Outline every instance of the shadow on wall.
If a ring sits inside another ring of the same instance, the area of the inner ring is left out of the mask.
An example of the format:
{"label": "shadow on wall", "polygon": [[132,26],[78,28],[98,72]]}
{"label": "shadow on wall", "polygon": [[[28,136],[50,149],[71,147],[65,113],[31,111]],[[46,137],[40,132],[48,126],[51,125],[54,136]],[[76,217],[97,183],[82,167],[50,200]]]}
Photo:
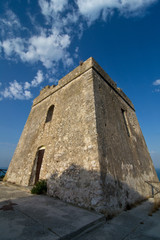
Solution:
{"label": "shadow on wall", "polygon": [[121,181],[114,179],[110,174],[106,174],[106,176],[101,176],[101,173],[93,170],[87,170],[78,165],[73,164],[60,174],[56,171],[48,180],[48,193],[49,195],[60,199],[67,202],[92,210],[105,214],[106,216],[111,215],[115,215],[125,209],[129,209],[132,205],[145,199],[144,196],[141,195],[132,188],[125,183]]}

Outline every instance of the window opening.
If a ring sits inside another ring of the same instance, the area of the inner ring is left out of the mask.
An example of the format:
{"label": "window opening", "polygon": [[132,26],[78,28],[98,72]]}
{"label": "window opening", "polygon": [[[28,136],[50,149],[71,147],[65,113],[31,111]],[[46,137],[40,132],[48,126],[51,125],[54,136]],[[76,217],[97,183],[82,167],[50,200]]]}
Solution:
{"label": "window opening", "polygon": [[46,121],[45,120],[46,123],[51,121],[52,119],[54,109],[54,105],[53,105],[49,107],[47,114]]}
{"label": "window opening", "polygon": [[122,113],[125,126],[126,128],[127,134],[130,138],[130,131],[127,117],[126,112],[124,109],[121,109]]}

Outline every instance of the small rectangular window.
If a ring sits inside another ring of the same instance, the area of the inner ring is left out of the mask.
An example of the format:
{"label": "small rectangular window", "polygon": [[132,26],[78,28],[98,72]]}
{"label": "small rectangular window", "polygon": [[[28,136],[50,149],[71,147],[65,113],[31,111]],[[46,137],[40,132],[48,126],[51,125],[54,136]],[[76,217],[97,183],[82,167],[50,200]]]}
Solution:
{"label": "small rectangular window", "polygon": [[126,112],[124,109],[121,109],[122,113],[125,126],[127,133],[127,134],[130,138],[130,131],[127,117]]}

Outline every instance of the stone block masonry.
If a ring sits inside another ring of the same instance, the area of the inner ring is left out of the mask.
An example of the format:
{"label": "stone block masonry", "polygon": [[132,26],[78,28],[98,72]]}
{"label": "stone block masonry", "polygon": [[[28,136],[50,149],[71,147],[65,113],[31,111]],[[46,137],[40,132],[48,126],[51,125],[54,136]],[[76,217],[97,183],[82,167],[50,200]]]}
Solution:
{"label": "stone block masonry", "polygon": [[6,181],[26,186],[34,184],[39,179],[47,179],[48,185],[48,194],[63,200],[85,208],[92,209],[107,215],[117,213],[121,211],[129,205],[148,197],[152,194],[150,186],[145,181],[158,181],[158,179],[136,116],[134,107],[132,103],[129,99],[101,67],[96,62],[93,58],[90,58],[60,80],[57,86],[48,86],[43,89],[38,97],[34,100],[32,108],[13,157],[6,175]]}

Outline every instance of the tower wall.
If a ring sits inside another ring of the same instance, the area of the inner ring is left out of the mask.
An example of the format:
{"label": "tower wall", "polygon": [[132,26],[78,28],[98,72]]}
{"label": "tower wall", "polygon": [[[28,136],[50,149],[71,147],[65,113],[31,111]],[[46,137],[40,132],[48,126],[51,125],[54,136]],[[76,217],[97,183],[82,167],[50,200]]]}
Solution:
{"label": "tower wall", "polygon": [[108,211],[115,212],[125,208],[125,207],[152,195],[151,188],[145,181],[158,181],[156,173],[141,130],[137,119],[133,104],[131,102],[120,89],[112,86],[107,80],[108,76],[104,79],[102,72],[93,69],[94,89],[96,112],[96,121],[98,137],[98,141],[99,159],[101,176],[102,186],[105,201],[107,204]]}

